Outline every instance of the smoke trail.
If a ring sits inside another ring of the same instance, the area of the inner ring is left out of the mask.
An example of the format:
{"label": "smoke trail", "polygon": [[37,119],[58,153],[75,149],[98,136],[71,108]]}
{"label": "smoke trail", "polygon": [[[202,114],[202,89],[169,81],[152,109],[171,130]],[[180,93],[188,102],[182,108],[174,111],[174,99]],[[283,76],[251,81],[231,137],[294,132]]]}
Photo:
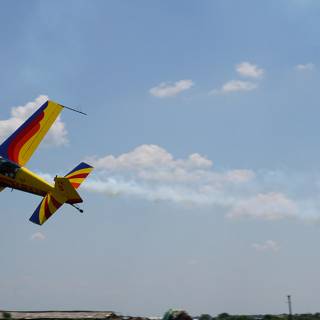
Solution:
{"label": "smoke trail", "polygon": [[132,151],[116,157],[111,155],[101,158],[92,158],[88,160],[96,167],[93,173],[84,183],[82,188],[89,192],[100,193],[110,197],[121,196],[160,202],[173,203],[184,206],[196,206],[199,210],[203,207],[217,209],[212,212],[224,212],[227,218],[232,219],[246,218],[270,220],[293,219],[300,219],[306,221],[320,221],[320,177],[305,173],[293,173],[281,171],[255,171],[246,169],[226,170],[214,170],[212,161],[196,153],[190,155],[184,159],[176,159],[164,149],[155,145],[142,145]]}

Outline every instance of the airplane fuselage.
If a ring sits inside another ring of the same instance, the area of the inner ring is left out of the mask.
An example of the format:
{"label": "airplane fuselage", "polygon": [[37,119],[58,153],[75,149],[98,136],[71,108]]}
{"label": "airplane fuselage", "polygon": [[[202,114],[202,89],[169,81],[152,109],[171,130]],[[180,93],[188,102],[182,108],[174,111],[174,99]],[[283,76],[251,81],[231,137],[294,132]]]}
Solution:
{"label": "airplane fuselage", "polygon": [[5,188],[6,187],[19,190],[44,197],[46,194],[54,189],[53,185],[45,181],[45,180],[28,169],[24,167],[20,167],[16,164],[12,162],[0,157],[0,187]]}

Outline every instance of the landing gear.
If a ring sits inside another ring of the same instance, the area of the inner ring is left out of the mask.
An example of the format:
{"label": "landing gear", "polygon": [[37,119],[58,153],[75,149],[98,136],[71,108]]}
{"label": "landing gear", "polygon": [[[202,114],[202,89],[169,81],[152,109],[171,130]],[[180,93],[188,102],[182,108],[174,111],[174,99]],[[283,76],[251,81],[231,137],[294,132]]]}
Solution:
{"label": "landing gear", "polygon": [[81,213],[82,213],[85,211],[74,204],[71,204],[72,208],[73,207]]}

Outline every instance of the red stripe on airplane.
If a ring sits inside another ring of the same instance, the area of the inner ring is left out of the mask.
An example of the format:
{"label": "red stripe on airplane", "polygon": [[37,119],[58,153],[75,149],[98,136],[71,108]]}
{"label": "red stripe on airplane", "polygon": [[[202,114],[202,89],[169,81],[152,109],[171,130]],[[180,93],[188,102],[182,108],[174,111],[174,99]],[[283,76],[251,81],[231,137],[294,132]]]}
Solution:
{"label": "red stripe on airplane", "polygon": [[44,112],[43,112],[37,116],[32,122],[17,135],[11,143],[8,149],[8,154],[9,158],[17,163],[18,163],[19,157],[19,153],[24,144],[29,140],[39,131],[40,127],[40,122],[44,117]]}
{"label": "red stripe on airplane", "polygon": [[88,173],[83,173],[81,174],[77,174],[70,176],[68,176],[68,179],[84,178],[85,178],[90,174]]}

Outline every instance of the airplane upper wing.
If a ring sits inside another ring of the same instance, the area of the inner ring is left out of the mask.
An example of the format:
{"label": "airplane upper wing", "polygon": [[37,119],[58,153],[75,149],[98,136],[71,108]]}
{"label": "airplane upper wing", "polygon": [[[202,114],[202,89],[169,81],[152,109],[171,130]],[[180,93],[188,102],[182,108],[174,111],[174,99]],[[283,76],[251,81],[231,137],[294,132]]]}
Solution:
{"label": "airplane upper wing", "polygon": [[26,164],[33,154],[45,136],[63,108],[64,107],[52,101],[47,101],[6,140],[0,147],[0,156],[12,161],[22,166]]}

